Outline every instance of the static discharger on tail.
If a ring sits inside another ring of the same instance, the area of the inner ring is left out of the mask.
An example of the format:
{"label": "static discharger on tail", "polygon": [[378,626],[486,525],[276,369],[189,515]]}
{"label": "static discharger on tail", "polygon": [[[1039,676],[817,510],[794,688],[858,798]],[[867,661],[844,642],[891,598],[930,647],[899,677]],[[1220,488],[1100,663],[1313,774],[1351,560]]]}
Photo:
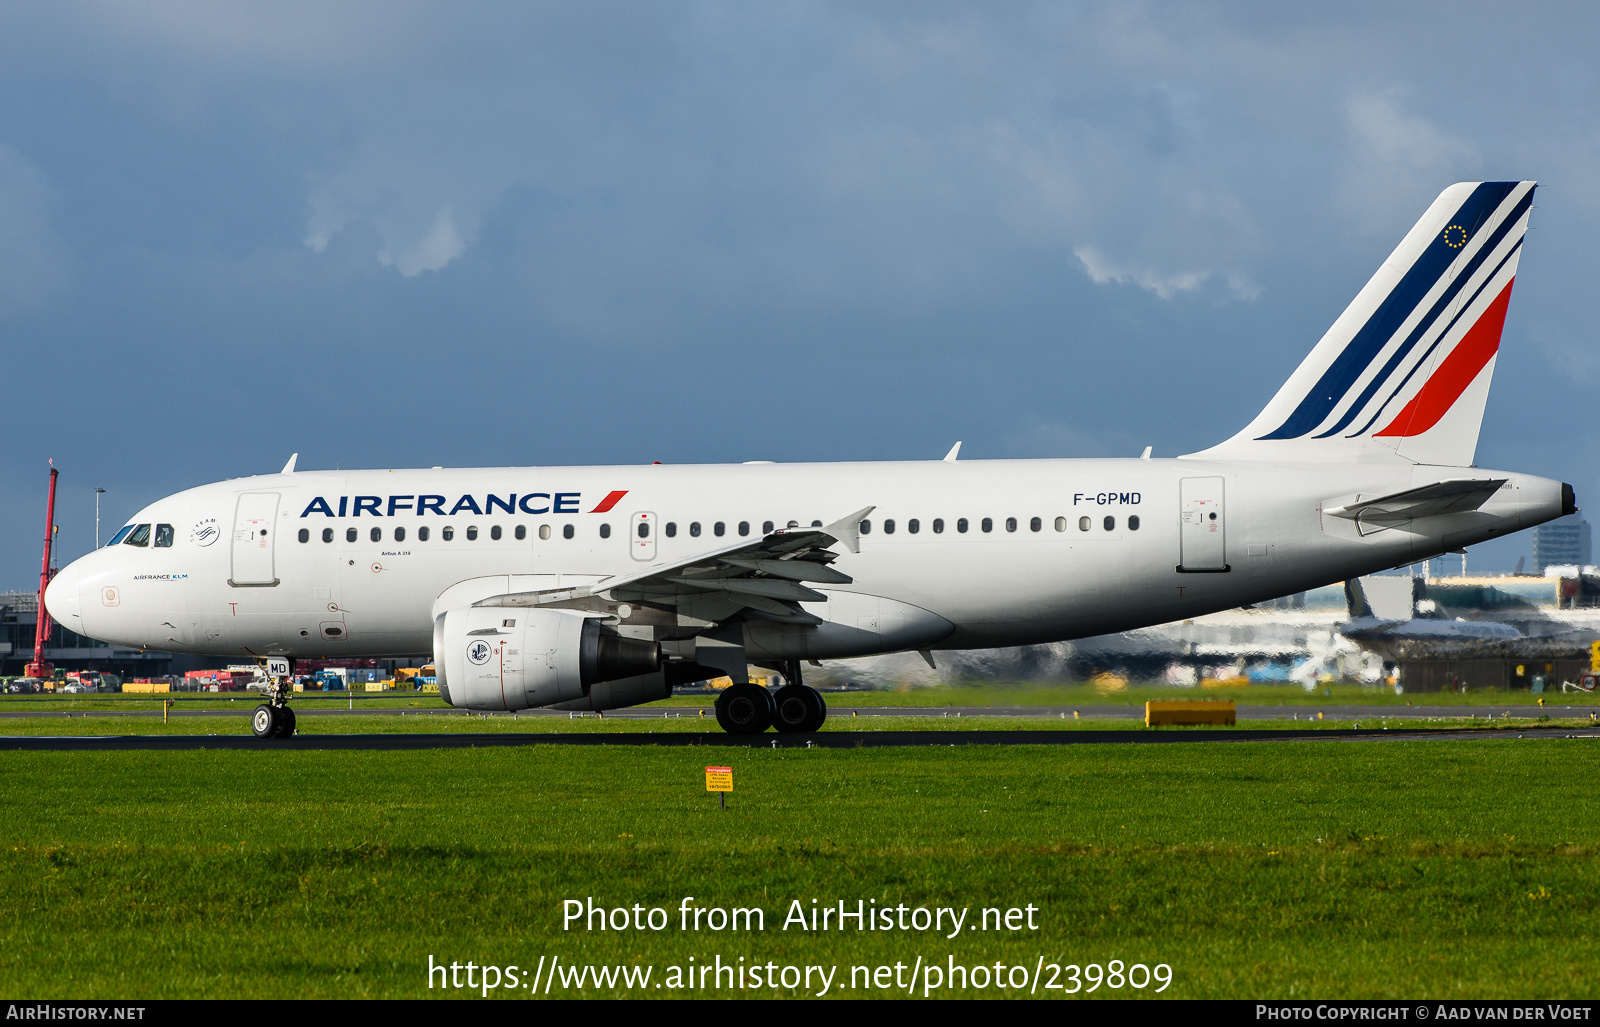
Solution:
{"label": "static discharger on tail", "polygon": [[[828,716],[821,694],[802,683],[802,663],[894,652],[976,649],[1059,641],[1146,626],[1265,600],[1429,558],[1574,512],[1570,485],[1472,464],[1535,186],[1529,181],[1454,184],[1440,195],[1264,409],[1232,439],[1175,459],[999,460],[934,459],[904,462],[332,471],[284,470],[190,489],[149,505],[99,550],[63,568],[45,593],[49,613],[71,630],[116,644],[263,660],[275,685],[254,722],[263,737],[292,732],[287,681],[294,659],[338,656],[433,657],[445,701],[468,710],[608,709],[655,701],[683,684],[730,676],[715,709],[728,732],[815,732]],[[748,681],[751,664],[778,672],[786,683],[775,691]]]}

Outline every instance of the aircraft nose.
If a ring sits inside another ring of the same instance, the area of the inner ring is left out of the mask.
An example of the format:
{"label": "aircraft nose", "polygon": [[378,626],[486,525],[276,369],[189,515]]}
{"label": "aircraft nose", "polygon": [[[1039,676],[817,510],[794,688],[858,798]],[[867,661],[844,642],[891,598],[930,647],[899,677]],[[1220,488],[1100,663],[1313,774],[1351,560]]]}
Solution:
{"label": "aircraft nose", "polygon": [[51,617],[68,629],[79,633],[83,633],[80,596],[82,580],[82,569],[76,561],[58,571],[45,590],[44,600],[46,608]]}

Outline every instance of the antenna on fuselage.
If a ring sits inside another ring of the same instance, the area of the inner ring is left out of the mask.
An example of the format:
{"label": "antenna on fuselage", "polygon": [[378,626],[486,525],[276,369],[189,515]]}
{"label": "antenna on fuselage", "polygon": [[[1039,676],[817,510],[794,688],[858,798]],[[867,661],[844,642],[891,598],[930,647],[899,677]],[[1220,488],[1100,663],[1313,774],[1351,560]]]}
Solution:
{"label": "antenna on fuselage", "polygon": [[288,474],[294,472],[298,456],[298,452],[292,454],[280,473]]}
{"label": "antenna on fuselage", "polygon": [[958,455],[962,442],[958,440],[942,460],[945,462],[957,462]]}

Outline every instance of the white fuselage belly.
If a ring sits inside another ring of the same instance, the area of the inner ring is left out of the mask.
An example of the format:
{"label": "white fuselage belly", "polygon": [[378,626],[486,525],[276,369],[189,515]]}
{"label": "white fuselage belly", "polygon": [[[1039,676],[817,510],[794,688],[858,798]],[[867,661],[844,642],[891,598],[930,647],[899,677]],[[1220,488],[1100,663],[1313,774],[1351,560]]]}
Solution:
{"label": "white fuselage belly", "polygon": [[[821,588],[831,601],[806,605],[810,613],[864,628],[839,634],[751,619],[746,626],[752,658],[842,658],[904,648],[986,648],[1070,639],[1196,616],[1403,564],[1539,523],[1562,514],[1562,484],[1525,475],[1412,465],[1214,463],[1185,460],[1060,460],[302,472],[231,480],[182,492],[146,508],[135,520],[176,526],[170,548],[109,547],[75,563],[79,632],[117,644],[215,655],[418,656],[431,653],[434,599],[459,581],[497,575],[523,590],[589,582],[692,556],[736,541],[741,520],[758,536],[764,522],[828,523],[862,507],[875,506],[858,553],[842,552],[835,566],[855,581]],[[1354,494],[1379,495],[1460,477],[1510,479],[1480,510],[1362,534],[1350,523],[1323,517],[1324,502]],[[1218,531],[1226,572],[1180,572],[1180,481],[1221,477],[1226,492]],[[265,558],[276,584],[234,585],[236,513],[242,493],[279,495]],[[875,609],[861,597],[877,597],[913,612],[903,631],[867,631]],[[640,512],[654,517],[654,548],[637,546],[632,525]],[[492,493],[518,512],[474,513],[459,500],[469,495],[480,509]],[[626,493],[607,513],[589,512],[616,491]],[[419,496],[446,497],[424,513],[414,509]],[[565,513],[546,512],[560,494]],[[208,523],[220,537],[203,546]]]}

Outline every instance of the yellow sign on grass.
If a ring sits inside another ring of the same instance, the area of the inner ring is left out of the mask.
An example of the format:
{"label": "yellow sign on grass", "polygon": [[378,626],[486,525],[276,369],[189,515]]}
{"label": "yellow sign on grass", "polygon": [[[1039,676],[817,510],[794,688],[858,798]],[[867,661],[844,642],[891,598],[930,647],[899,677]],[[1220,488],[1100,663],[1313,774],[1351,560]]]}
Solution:
{"label": "yellow sign on grass", "polygon": [[731,767],[706,767],[706,791],[711,792],[731,792],[733,788]]}

